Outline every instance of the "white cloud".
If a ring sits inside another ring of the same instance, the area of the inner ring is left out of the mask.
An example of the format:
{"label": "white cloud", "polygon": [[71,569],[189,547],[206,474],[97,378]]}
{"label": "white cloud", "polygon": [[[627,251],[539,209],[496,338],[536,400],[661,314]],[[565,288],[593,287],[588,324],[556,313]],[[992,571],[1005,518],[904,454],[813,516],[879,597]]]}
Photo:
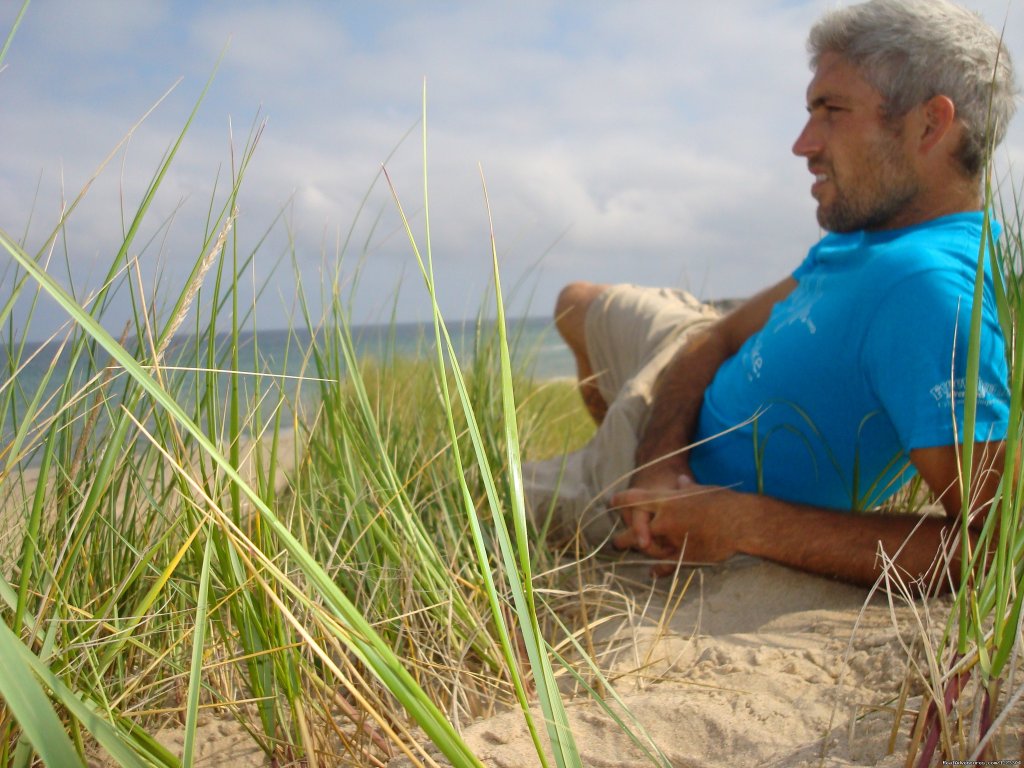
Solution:
{"label": "white cloud", "polygon": [[[169,280],[200,252],[215,180],[222,195],[230,180],[229,118],[237,156],[257,112],[268,121],[243,187],[237,231],[244,247],[252,247],[285,204],[290,228],[271,236],[259,257],[260,270],[290,247],[310,274],[354,226],[347,264],[367,252],[360,312],[379,308],[406,273],[402,318],[424,318],[427,308],[389,190],[376,176],[385,158],[404,206],[422,238],[422,160],[419,130],[395,147],[420,116],[423,81],[427,82],[431,231],[446,312],[474,313],[489,279],[489,242],[478,163],[486,175],[506,284],[511,284],[545,253],[533,310],[544,313],[561,283],[573,278],[683,284],[712,296],[746,294],[791,270],[817,236],[806,168],[789,150],[804,118],[803,94],[809,75],[803,46],[807,28],[829,1],[734,0],[730,4],[655,2],[395,3],[83,3],[48,0],[32,5],[0,78],[0,226],[20,233],[30,214],[37,178],[44,179],[32,229],[38,240],[52,223],[60,198],[59,179],[74,193],[135,120],[181,74],[184,82],[135,134],[127,151],[95,185],[72,227],[73,261],[94,274],[104,269],[121,231],[121,199],[131,212],[165,152],[178,135],[218,55],[231,39],[224,63],[163,187],[139,245],[158,235],[148,253],[172,256],[164,268]],[[1024,60],[1024,1],[1012,0],[1007,38],[1020,65]],[[1005,156],[1024,164],[1024,116],[1012,128]],[[999,22],[1005,12],[1005,0],[977,0],[988,19]],[[14,18],[6,5],[0,9],[0,30]],[[174,216],[166,241],[160,224]]]}

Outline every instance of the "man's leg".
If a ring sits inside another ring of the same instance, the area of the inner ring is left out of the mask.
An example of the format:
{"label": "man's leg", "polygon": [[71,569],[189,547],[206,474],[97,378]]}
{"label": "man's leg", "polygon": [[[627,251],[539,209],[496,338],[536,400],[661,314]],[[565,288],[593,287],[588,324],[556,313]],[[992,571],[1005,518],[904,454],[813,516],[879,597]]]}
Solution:
{"label": "man's leg", "polygon": [[551,513],[549,534],[556,540],[582,533],[585,540],[596,547],[609,538],[618,518],[609,513],[604,502],[608,495],[624,488],[632,469],[636,444],[647,413],[654,380],[690,329],[715,318],[715,311],[684,292],[624,285],[612,286],[581,282],[568,285],[560,294],[556,308],[556,326],[575,356],[584,402],[600,427],[590,442],[579,451],[547,461],[523,464],[524,482],[531,513],[539,524]]}
{"label": "man's leg", "polygon": [[585,323],[588,310],[595,299],[609,286],[605,284],[598,284],[581,281],[569,284],[560,291],[555,308],[555,323],[557,330],[572,352],[576,363],[579,392],[589,413],[597,424],[601,424],[608,409],[608,404],[602,396],[597,385],[595,372],[588,354],[585,330]]}

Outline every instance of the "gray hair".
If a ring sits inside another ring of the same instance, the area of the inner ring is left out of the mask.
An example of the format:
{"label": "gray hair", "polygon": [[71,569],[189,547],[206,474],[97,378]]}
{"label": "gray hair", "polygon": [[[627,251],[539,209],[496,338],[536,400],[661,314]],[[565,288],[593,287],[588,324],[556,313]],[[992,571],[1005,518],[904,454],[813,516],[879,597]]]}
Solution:
{"label": "gray hair", "polygon": [[854,66],[883,97],[886,117],[896,119],[938,94],[951,98],[965,132],[956,157],[968,177],[978,177],[993,148],[1001,142],[1016,108],[1014,74],[1010,57],[998,34],[976,14],[943,0],[875,0],[827,12],[813,28],[807,41],[813,69],[824,53],[835,53]]}

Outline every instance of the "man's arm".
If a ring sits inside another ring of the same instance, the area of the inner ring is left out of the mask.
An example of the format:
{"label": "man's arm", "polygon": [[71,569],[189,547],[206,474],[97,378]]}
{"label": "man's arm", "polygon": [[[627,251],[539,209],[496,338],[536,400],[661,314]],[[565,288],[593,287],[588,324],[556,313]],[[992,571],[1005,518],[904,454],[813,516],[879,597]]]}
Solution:
{"label": "man's arm", "polygon": [[[912,450],[911,460],[943,505],[946,515],[922,518],[908,514],[843,513],[725,489],[700,486],[685,477],[676,491],[633,489],[618,494],[611,503],[630,510],[630,527],[615,539],[617,547],[638,549],[657,559],[677,559],[681,555],[687,562],[718,562],[738,553],[753,555],[812,573],[864,585],[872,584],[880,574],[879,547],[893,559],[902,576],[927,582],[940,552],[957,531],[961,505],[959,447],[951,446]],[[978,530],[1001,478],[1003,443],[978,443],[975,447],[971,502],[971,529]],[[959,547],[952,547],[950,565],[954,578],[959,574]],[[675,563],[656,568],[657,573],[671,570]]]}
{"label": "man's arm", "polygon": [[690,473],[685,452],[679,452],[692,441],[705,391],[723,362],[736,353],[746,340],[764,326],[774,305],[792,292],[798,282],[790,277],[759,293],[725,316],[694,332],[657,379],[648,423],[635,453],[635,471],[629,484],[633,488],[674,488],[678,477]]}

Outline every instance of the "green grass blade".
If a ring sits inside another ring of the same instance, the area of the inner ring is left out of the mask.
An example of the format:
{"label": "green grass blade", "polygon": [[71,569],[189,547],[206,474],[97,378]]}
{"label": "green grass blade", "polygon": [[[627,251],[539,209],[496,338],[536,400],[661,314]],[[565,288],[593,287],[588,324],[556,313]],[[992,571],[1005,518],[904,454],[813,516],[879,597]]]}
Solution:
{"label": "green grass blade", "polygon": [[[546,767],[547,761],[530,711],[526,687],[516,661],[511,637],[491,569],[482,527],[465,478],[454,422],[454,411],[446,377],[443,350],[447,349],[449,357],[453,362],[452,376],[467,416],[468,431],[478,458],[481,472],[497,533],[501,538],[504,527],[493,479],[487,468],[485,453],[464,380],[456,362],[456,355],[437,303],[431,263],[423,259],[393,185],[389,182],[415,256],[425,281],[432,305],[440,389],[451,439],[452,450],[461,496],[472,535],[479,571],[491,610],[491,617],[498,632],[500,645],[508,667],[516,694],[541,765]],[[500,548],[512,590],[516,593],[516,569],[510,555],[512,547],[507,544],[507,531],[504,531],[504,543]],[[523,605],[520,598],[516,605]]]}
{"label": "green grass blade", "polygon": [[29,0],[24,0],[21,8],[16,18],[6,39],[2,49],[0,49],[0,69],[1,69],[16,32],[22,21],[29,5]]}
{"label": "green grass blade", "polygon": [[[40,756],[48,765],[57,768],[82,764],[53,709],[38,683],[28,675],[34,675],[53,691],[54,697],[75,716],[118,763],[126,768],[146,768],[146,764],[127,745],[126,737],[98,715],[72,691],[17,639],[6,624],[0,623],[0,655],[5,661],[0,667],[0,692],[11,708],[24,710],[18,721],[23,728],[30,727],[33,732],[26,732]],[[21,721],[22,716],[26,717],[27,723]]]}
{"label": "green grass blade", "polygon": [[[499,344],[501,348],[503,421],[505,425],[506,445],[517,546],[513,543],[506,526],[493,476],[489,469],[484,443],[453,345],[444,325],[436,298],[428,233],[426,263],[422,257],[393,185],[387,178],[431,299],[438,352],[439,381],[445,396],[445,406],[451,424],[451,408],[441,352],[441,334],[452,365],[452,374],[467,421],[467,431],[473,446],[491,510],[499,552],[512,595],[519,626],[534,675],[556,762],[560,766],[578,766],[580,760],[551,668],[547,647],[540,632],[532,592],[532,578],[519,457],[507,338],[504,334],[504,316],[498,284]],[[489,594],[494,622],[500,634],[526,721],[542,765],[547,763],[521,689],[521,684],[501,610],[497,607],[498,595],[490,576],[475,507],[467,502],[467,512],[477,548],[481,574]],[[424,158],[426,154],[426,120],[424,115]],[[492,236],[492,257],[496,267],[496,253]]]}
{"label": "green grass blade", "polygon": [[398,658],[325,570],[308,552],[259,496],[245,481],[220,450],[141,364],[129,355],[125,349],[49,275],[38,266],[4,231],[0,229],[0,244],[92,339],[96,341],[156,403],[164,411],[193,438],[201,449],[247,497],[264,522],[294,559],[296,565],[320,594],[337,618],[348,628],[341,638],[355,655],[380,678],[444,754],[460,765],[480,765],[449,721],[426,695]]}
{"label": "green grass blade", "polygon": [[[0,696],[11,709],[24,734],[45,764],[54,768],[79,765],[81,761],[65,732],[63,726],[47,696],[33,673],[32,667],[39,662],[31,655],[5,623],[0,623],[0,656],[4,661],[0,666]],[[31,656],[31,660],[21,658],[26,655]]]}
{"label": "green grass blade", "polygon": [[185,768],[191,768],[194,758],[195,742],[199,708],[199,699],[202,688],[203,657],[207,620],[212,553],[214,540],[212,536],[207,536],[200,579],[193,637],[193,646],[187,698],[182,764]]}
{"label": "green grass blade", "polygon": [[[499,274],[496,242],[488,204],[488,213],[499,339],[502,405],[513,521],[519,558],[519,571],[521,582],[510,576],[515,584],[514,593],[523,604],[517,604],[520,626],[537,677],[538,697],[547,720],[548,730],[559,766],[583,766],[553,672],[547,645],[540,630],[534,593],[525,506],[515,401],[511,375],[512,369],[506,332],[506,322]],[[521,599],[516,588],[520,582],[522,587]],[[484,183],[484,198],[488,200]]]}

